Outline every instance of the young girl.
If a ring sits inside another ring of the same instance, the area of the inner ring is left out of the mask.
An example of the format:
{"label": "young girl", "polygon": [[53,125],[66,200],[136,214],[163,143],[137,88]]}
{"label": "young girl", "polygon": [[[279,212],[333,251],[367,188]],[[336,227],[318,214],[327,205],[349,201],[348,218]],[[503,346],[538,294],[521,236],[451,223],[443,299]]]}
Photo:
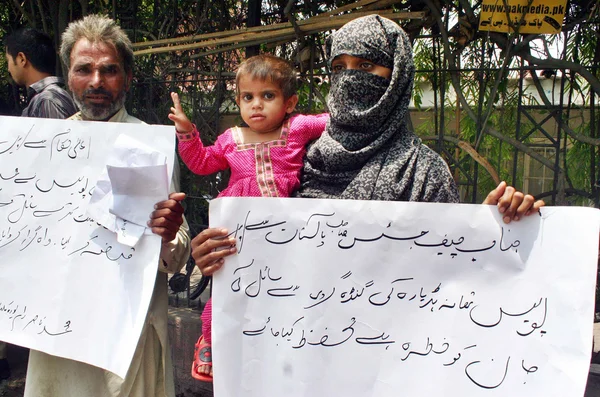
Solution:
{"label": "young girl", "polygon": [[[296,94],[296,74],[284,59],[269,55],[258,55],[248,59],[240,65],[236,75],[236,101],[239,106],[241,116],[248,127],[232,127],[219,136],[213,146],[204,146],[195,127],[184,114],[176,93],[171,93],[174,106],[169,117],[175,124],[181,157],[191,171],[200,175],[207,175],[230,168],[231,174],[228,187],[220,193],[219,197],[229,196],[244,197],[253,196],[276,197],[289,197],[300,185],[299,179],[307,144],[321,135],[329,118],[326,114],[310,116],[302,115],[290,116],[299,100]],[[202,315],[202,334],[197,344],[192,373],[195,378],[206,381],[212,381],[211,340],[211,317],[212,303],[209,299]]]}

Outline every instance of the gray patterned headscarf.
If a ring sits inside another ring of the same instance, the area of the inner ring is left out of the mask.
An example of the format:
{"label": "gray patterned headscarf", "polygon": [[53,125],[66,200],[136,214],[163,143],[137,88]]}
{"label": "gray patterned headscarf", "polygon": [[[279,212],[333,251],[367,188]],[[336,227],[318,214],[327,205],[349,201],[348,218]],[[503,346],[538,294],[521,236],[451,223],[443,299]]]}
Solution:
{"label": "gray patterned headscarf", "polygon": [[392,69],[391,79],[358,70],[346,70],[332,74],[328,106],[330,110],[330,120],[323,135],[308,148],[298,197],[441,202],[458,202],[458,192],[447,165],[441,157],[422,143],[414,133],[408,130],[406,123],[414,76],[414,68],[411,45],[406,34],[395,22],[377,15],[372,15],[352,20],[332,35],[330,62],[337,56],[345,54],[366,59],[376,64]]}

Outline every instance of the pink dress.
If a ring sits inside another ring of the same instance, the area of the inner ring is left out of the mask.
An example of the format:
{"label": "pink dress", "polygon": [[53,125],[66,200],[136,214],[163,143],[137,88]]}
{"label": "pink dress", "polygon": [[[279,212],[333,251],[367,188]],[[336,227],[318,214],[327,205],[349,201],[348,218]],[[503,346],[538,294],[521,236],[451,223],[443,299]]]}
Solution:
{"label": "pink dress", "polygon": [[242,143],[242,134],[239,126],[229,129],[219,136],[213,146],[204,146],[199,138],[188,141],[180,141],[178,147],[182,159],[190,170],[196,174],[207,175],[230,168],[231,174],[228,187],[220,193],[219,197],[233,196],[238,197],[288,197],[299,187],[300,177],[306,145],[321,135],[329,118],[328,113],[318,115],[296,115],[285,121],[279,139],[261,143]]}
{"label": "pink dress", "polygon": [[[189,169],[196,174],[207,175],[230,168],[231,174],[228,187],[220,193],[218,197],[261,197],[289,197],[300,185],[300,175],[307,144],[322,135],[329,117],[328,113],[318,115],[295,115],[285,121],[279,139],[261,143],[242,143],[242,134],[239,126],[229,129],[219,136],[213,146],[205,147],[199,138],[186,141],[180,141],[178,145],[180,156]],[[202,314],[202,333],[205,344],[211,344],[211,331],[212,303],[210,298]]]}

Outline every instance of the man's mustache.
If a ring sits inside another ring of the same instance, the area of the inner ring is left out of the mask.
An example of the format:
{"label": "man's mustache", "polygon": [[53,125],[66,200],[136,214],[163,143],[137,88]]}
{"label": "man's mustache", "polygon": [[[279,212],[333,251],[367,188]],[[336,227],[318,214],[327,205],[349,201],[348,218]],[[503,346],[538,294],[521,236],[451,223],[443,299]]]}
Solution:
{"label": "man's mustache", "polygon": [[85,91],[84,90],[83,96],[84,98],[90,96],[105,96],[109,98],[110,99],[112,99],[112,95],[111,92],[101,88],[96,88],[98,89],[89,89]]}

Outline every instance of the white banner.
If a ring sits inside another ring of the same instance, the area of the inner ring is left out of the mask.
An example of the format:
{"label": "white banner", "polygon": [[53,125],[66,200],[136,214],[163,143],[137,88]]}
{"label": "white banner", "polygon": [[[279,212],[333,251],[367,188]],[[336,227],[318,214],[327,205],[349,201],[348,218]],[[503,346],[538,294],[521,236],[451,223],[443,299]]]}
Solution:
{"label": "white banner", "polygon": [[213,302],[213,331],[214,391],[219,397],[266,396],[528,396],[583,396],[590,361],[599,230],[598,210],[589,208],[545,207],[541,213],[506,226],[495,206],[338,200],[225,198],[210,202],[210,225],[226,227],[237,239],[238,254],[229,257],[214,279]]}
{"label": "white banner", "polygon": [[45,119],[0,117],[0,262],[0,340],[95,365],[124,377],[131,361],[145,319],[157,274],[160,238],[153,235],[144,236],[133,248],[117,243],[115,233],[107,230],[86,215],[86,209],[97,180],[105,170],[108,159],[115,153],[114,145],[118,137],[126,135],[165,155],[169,181],[172,170],[174,151],[173,127],[103,122],[86,122]]}

